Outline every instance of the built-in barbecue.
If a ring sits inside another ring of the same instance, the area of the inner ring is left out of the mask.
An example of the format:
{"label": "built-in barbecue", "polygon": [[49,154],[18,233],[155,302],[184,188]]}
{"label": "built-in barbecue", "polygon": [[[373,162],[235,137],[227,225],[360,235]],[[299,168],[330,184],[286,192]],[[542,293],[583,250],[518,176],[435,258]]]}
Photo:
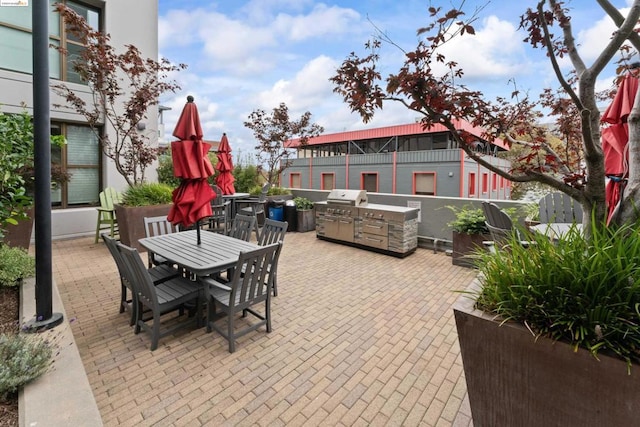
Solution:
{"label": "built-in barbecue", "polygon": [[330,192],[326,202],[316,202],[316,229],[318,238],[349,244],[386,253],[397,256],[405,256],[413,252],[417,247],[417,225],[418,209],[399,206],[372,204],[368,203],[367,191],[361,190],[342,190],[338,189]]}

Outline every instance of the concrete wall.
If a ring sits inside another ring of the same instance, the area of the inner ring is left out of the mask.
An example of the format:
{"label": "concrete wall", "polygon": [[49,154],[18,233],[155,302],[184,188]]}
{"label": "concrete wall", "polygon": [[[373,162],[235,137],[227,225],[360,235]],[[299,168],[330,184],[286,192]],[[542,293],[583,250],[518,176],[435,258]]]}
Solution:
{"label": "concrete wall", "polygon": [[[481,201],[489,200],[498,204],[501,208],[520,207],[526,204],[520,201],[460,198],[452,197],[423,196],[367,192],[369,203],[403,206],[420,207],[418,228],[419,244],[423,247],[432,247],[436,239],[438,243],[438,249],[450,248],[450,242],[452,238],[452,231],[446,224],[455,218],[454,213],[445,206],[454,206],[460,208],[464,206],[481,208]],[[315,202],[325,201],[330,191],[296,189],[292,189],[293,197],[306,197]]]}

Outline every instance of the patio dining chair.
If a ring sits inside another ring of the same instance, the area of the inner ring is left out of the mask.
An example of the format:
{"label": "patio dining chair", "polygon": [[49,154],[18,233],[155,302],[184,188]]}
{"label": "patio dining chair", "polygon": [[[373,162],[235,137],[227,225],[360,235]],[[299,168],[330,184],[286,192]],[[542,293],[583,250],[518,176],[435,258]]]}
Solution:
{"label": "patio dining chair", "polygon": [[230,209],[231,201],[223,199],[222,190],[216,185],[211,185],[211,186],[217,196],[211,202],[212,214],[208,219],[208,231],[217,232],[222,234],[226,234],[228,230],[228,220]]}
{"label": "patio dining chair", "polygon": [[[208,278],[203,279],[203,282],[209,285],[208,291],[207,332],[215,330],[227,340],[230,354],[234,352],[236,340],[240,337],[265,325],[267,333],[271,332],[271,284],[272,280],[269,271],[274,271],[278,260],[277,256],[282,243],[280,242],[246,252],[242,252],[235,266],[231,281],[223,282]],[[249,313],[260,321],[254,322],[247,321],[248,325],[238,328],[236,324],[236,316],[241,313],[244,318]],[[264,303],[264,314],[254,310],[252,306]],[[217,309],[226,314],[222,319],[218,319]],[[218,321],[226,321],[226,329],[217,325]]]}
{"label": "patio dining chair", "polygon": [[[149,237],[177,232],[178,230],[167,218],[166,216],[156,216],[154,217],[144,217],[144,223],[145,237]],[[155,265],[166,264],[167,260],[150,252],[147,252],[148,258],[148,267],[150,268]]]}
{"label": "patio dining chair", "polygon": [[258,197],[254,198],[242,199],[237,201],[238,213],[250,216],[254,216],[256,220],[254,224],[254,229],[257,240],[260,232],[259,227],[258,217],[261,216],[265,217],[265,204],[267,200],[267,195],[271,185],[268,181],[262,187],[261,192]]}
{"label": "patio dining chair", "polygon": [[[134,333],[138,334],[142,328],[151,335],[151,350],[157,350],[159,339],[194,323],[199,324],[202,318],[203,284],[181,277],[176,277],[155,285],[149,272],[145,267],[136,249],[117,243],[117,247],[124,260],[125,275],[136,294],[137,303]],[[180,315],[184,312],[184,306],[189,303],[195,304],[197,314],[189,320],[179,322],[161,331],[161,316],[168,313],[178,310]],[[152,318],[143,320],[142,314],[145,307],[152,313]],[[146,322],[152,321],[151,326]]]}
{"label": "patio dining chair", "polygon": [[243,240],[249,242],[251,237],[251,233],[255,225],[256,221],[256,217],[240,214],[236,214],[234,219],[230,230],[228,235],[237,239]]}
{"label": "patio dining chair", "polygon": [[[266,218],[257,243],[261,246],[267,246],[279,242],[283,242],[288,228],[288,222],[277,221],[269,218]],[[277,263],[276,263],[273,270],[268,273],[273,276],[272,280],[273,296],[277,296]],[[277,256],[279,257],[279,252]]]}
{"label": "patio dining chair", "polygon": [[[117,241],[103,232],[101,236],[113,258],[116,264],[120,278],[121,286],[121,294],[119,312],[122,313],[126,310],[129,310],[131,314],[130,321],[130,325],[134,325],[137,314],[136,311],[138,305],[136,301],[136,295],[131,284],[125,275],[126,267],[124,264],[124,260],[117,247]],[[181,271],[169,265],[163,264],[150,268],[148,271],[155,285],[176,277],[181,276]],[[131,298],[128,297],[128,291],[131,291]]]}

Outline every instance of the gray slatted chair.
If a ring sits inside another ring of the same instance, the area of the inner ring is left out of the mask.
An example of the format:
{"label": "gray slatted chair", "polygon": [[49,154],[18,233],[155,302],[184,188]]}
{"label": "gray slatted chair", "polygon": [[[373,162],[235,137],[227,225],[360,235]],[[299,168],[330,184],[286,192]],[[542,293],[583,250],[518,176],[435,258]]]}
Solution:
{"label": "gray slatted chair", "polygon": [[[209,284],[208,295],[207,326],[207,333],[214,329],[228,341],[230,354],[235,351],[235,343],[238,338],[265,325],[267,332],[271,332],[271,275],[268,271],[274,271],[278,260],[277,254],[282,243],[280,242],[247,252],[242,252],[235,266],[232,281],[225,283],[208,278],[204,282]],[[242,313],[245,318],[248,312],[260,320],[250,324],[244,328],[236,331],[235,318],[238,313]],[[216,324],[218,319],[217,314],[218,309],[227,315],[222,320],[226,320],[226,328],[221,328]],[[251,307],[260,303],[265,303],[264,314],[254,311]]]}
{"label": "gray slatted chair", "polygon": [[249,216],[241,214],[237,214],[234,219],[230,230],[228,235],[235,238],[249,242],[251,237],[251,233],[254,227],[257,219],[253,216]]}
{"label": "gray slatted chair", "polygon": [[539,219],[541,223],[582,223],[583,217],[583,213],[581,205],[576,201],[567,195],[561,192],[556,192],[548,194],[539,200]]}
{"label": "gray slatted chair", "polygon": [[[144,221],[145,237],[150,237],[158,235],[162,235],[177,232],[179,230],[168,220],[166,216],[157,216],[155,217],[144,217]],[[150,268],[154,266],[167,263],[167,260],[148,251],[148,267]]]}
{"label": "gray slatted chair", "polygon": [[512,220],[508,214],[501,209],[494,203],[486,202],[482,202],[482,209],[486,220],[486,224],[492,237],[492,241],[482,242],[491,250],[495,250],[495,246],[502,248],[506,246],[513,235],[515,234],[520,244],[527,247],[533,243],[529,241],[523,240],[519,231],[514,225]]}
{"label": "gray slatted chair", "polygon": [[[126,267],[123,259],[117,247],[117,241],[113,238],[102,232],[101,236],[112,256],[116,264],[120,278],[121,284],[121,295],[119,311],[121,314],[126,310],[131,311],[130,325],[134,325],[136,317],[136,310],[138,305],[136,301],[136,295],[125,274]],[[181,271],[169,265],[164,264],[148,269],[154,284],[158,284],[170,279],[181,276]],[[128,290],[132,294],[130,300],[128,297]]]}
{"label": "gray slatted chair", "polygon": [[214,232],[223,234],[227,234],[228,230],[228,221],[231,201],[226,200],[225,202],[221,189],[216,185],[211,185],[211,186],[217,196],[211,202],[212,214],[208,219],[208,230]]}
{"label": "gray slatted chair", "polygon": [[259,227],[258,218],[261,214],[264,218],[266,216],[264,210],[268,192],[271,186],[270,182],[266,182],[262,187],[260,195],[256,198],[241,199],[236,202],[238,207],[238,212],[244,215],[254,216],[256,220],[254,226],[256,237],[256,241],[259,237]]}
{"label": "gray slatted chair", "polygon": [[[288,228],[288,222],[284,222],[273,220],[269,218],[266,218],[257,243],[261,246],[267,246],[279,242],[283,242]],[[269,273],[273,275],[272,285],[273,289],[273,295],[277,297],[277,262],[274,270]],[[277,256],[279,257],[279,252]]]}
{"label": "gray slatted chair", "polygon": [[[152,278],[141,259],[136,249],[117,243],[117,247],[124,260],[125,275],[136,293],[138,306],[136,310],[135,334],[139,333],[142,328],[151,335],[151,351],[157,349],[159,339],[173,333],[178,329],[189,326],[193,323],[199,324],[202,318],[203,284],[182,277],[177,277],[154,285]],[[196,313],[195,317],[186,321],[179,322],[161,332],[161,316],[177,310],[182,314],[186,303],[195,303]],[[142,318],[142,313],[145,307],[151,311],[152,317],[148,320]],[[149,320],[153,321],[151,325],[146,324]]]}

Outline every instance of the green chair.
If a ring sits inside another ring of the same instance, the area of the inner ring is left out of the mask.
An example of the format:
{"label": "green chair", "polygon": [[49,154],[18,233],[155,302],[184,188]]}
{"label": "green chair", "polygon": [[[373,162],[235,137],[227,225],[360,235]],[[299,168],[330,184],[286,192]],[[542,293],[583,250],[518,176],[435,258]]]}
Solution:
{"label": "green chair", "polygon": [[117,232],[118,232],[116,215],[114,205],[121,202],[121,194],[111,187],[109,187],[104,189],[99,195],[100,203],[100,207],[96,208],[98,212],[96,231],[95,239],[95,243],[98,243],[102,230],[110,229],[110,236],[114,238]]}

